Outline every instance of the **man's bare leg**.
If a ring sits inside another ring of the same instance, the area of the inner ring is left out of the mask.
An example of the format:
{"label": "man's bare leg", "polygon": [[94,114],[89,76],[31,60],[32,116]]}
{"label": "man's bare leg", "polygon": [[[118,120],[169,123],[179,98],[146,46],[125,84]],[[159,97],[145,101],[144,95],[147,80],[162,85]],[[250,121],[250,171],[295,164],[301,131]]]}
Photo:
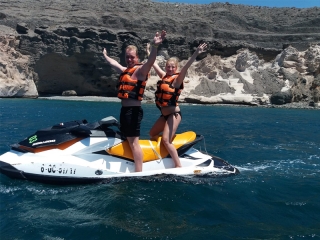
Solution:
{"label": "man's bare leg", "polygon": [[140,172],[142,171],[143,159],[143,155],[141,147],[139,143],[139,137],[127,137],[127,139],[129,143],[130,147],[132,151],[133,156],[135,163],[135,170],[136,172]]}

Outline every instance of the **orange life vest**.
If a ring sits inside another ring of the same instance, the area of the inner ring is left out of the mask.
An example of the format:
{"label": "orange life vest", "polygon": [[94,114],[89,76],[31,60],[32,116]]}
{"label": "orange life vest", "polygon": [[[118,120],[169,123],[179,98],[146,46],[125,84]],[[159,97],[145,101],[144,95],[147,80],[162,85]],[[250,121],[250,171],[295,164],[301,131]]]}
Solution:
{"label": "orange life vest", "polygon": [[127,68],[126,70],[122,72],[119,78],[119,82],[117,86],[118,88],[118,93],[117,97],[121,99],[125,99],[129,98],[136,99],[142,101],[145,88],[147,82],[148,76],[146,77],[145,81],[135,80],[134,81],[131,77],[132,75],[136,70],[138,66],[143,65],[141,64],[136,64],[135,66],[131,68]]}
{"label": "orange life vest", "polygon": [[181,84],[179,88],[174,88],[172,85],[173,81],[178,77],[179,73],[175,73],[174,75],[170,76],[165,75],[162,79],[157,82],[157,89],[155,93],[155,100],[158,107],[173,106],[177,106],[178,104],[178,99],[183,88],[183,83]]}

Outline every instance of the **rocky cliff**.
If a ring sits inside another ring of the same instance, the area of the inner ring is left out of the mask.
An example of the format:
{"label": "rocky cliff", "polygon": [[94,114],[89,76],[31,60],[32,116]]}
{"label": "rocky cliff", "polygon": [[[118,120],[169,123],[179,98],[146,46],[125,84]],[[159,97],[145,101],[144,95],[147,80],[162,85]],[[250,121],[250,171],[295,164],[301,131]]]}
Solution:
{"label": "rocky cliff", "polygon": [[[160,46],[158,59],[160,66],[170,56],[178,56],[182,63],[188,59],[200,41],[205,41],[210,45],[206,54],[202,54],[189,70],[181,100],[187,102],[261,104],[271,103],[280,104],[296,101],[319,102],[320,42],[320,8],[315,7],[306,9],[290,8],[274,8],[216,3],[201,5],[163,3],[146,0],[112,0],[108,1],[98,0],[93,1],[75,0],[64,1],[26,0],[6,1],[0,0],[0,97],[35,97],[46,94],[59,95],[68,93],[80,95],[115,96],[115,88],[117,76],[110,67],[106,65],[101,53],[103,48],[107,48],[108,53],[123,64],[123,50],[129,44],[135,44],[139,49],[140,60],[146,59],[145,46],[155,32],[164,29],[168,32],[167,40]],[[152,99],[156,77],[153,72],[146,93],[146,99]]]}

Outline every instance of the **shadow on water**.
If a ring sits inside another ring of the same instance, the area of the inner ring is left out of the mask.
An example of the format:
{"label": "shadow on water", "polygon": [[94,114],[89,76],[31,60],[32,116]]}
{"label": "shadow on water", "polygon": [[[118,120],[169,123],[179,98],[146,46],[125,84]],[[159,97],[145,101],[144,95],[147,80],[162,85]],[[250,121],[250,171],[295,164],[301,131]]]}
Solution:
{"label": "shadow on water", "polygon": [[203,184],[209,184],[207,185],[215,184],[219,183],[221,179],[234,176],[237,174],[210,173],[210,174],[193,175],[187,176],[180,176],[165,174],[160,174],[158,175],[134,178],[127,177],[125,178],[116,178],[105,180],[99,183],[100,184],[117,184],[127,182],[148,183],[160,183],[164,182],[177,183],[190,184],[194,185]]}

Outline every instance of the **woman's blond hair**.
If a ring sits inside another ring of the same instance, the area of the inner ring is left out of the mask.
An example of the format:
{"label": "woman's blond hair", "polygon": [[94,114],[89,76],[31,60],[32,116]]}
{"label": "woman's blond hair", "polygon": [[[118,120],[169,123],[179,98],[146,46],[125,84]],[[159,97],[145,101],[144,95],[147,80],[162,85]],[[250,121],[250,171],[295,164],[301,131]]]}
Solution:
{"label": "woman's blond hair", "polygon": [[169,62],[173,62],[178,70],[179,64],[179,59],[176,57],[173,57],[169,58],[166,62],[166,66]]}

